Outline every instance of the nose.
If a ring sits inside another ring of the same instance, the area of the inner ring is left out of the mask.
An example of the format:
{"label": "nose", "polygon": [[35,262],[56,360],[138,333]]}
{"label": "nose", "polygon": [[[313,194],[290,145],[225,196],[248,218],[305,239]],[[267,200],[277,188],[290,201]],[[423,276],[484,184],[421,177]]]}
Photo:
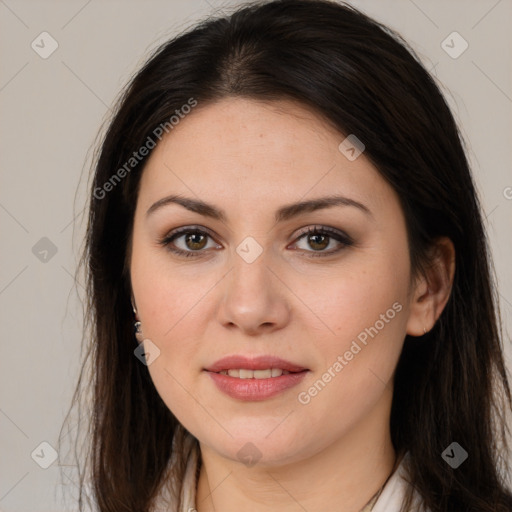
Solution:
{"label": "nose", "polygon": [[273,268],[264,251],[255,261],[249,263],[235,253],[232,269],[224,280],[224,291],[218,310],[218,320],[225,327],[231,329],[239,328],[244,334],[253,336],[263,333],[269,333],[283,328],[289,321],[290,316],[289,291],[286,285],[284,284],[277,268]]}

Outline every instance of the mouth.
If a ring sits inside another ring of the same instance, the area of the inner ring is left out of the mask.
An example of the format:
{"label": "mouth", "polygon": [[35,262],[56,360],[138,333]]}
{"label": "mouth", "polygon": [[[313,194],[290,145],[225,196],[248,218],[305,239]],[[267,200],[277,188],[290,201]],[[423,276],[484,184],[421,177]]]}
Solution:
{"label": "mouth", "polygon": [[211,377],[218,390],[234,399],[242,401],[261,401],[274,397],[299,384],[310,370],[296,363],[271,355],[247,356],[234,354],[223,358],[203,370]]}
{"label": "mouth", "polygon": [[232,369],[224,370],[217,372],[212,372],[215,373],[225,375],[236,378],[243,379],[265,379],[281,377],[282,375],[286,375],[305,372],[309,370],[294,371],[290,371],[279,368],[271,368],[262,370],[258,370],[246,369],[243,368],[239,369]]}
{"label": "mouth", "polygon": [[286,375],[308,371],[308,369],[300,365],[272,355],[249,356],[239,355],[230,355],[219,360],[203,370],[210,372],[225,375],[235,378],[244,379],[262,379],[277,378]]}

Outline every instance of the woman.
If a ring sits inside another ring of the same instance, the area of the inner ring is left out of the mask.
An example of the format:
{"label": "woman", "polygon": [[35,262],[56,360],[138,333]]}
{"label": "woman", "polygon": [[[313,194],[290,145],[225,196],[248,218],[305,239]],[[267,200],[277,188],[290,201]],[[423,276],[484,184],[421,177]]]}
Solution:
{"label": "woman", "polygon": [[507,450],[504,412],[512,403],[501,347],[496,298],[479,204],[456,124],[434,81],[399,36],[349,6],[327,1],[284,0],[244,7],[228,17],[208,20],[159,48],[130,83],[122,97],[102,143],[94,175],[84,262],[88,270],[90,345],[75,399],[84,406],[89,370],[93,376],[91,444],[83,479],[90,475],[97,509],[103,511],[323,510],[348,512],[443,511],[512,511],[512,496],[504,483],[508,468],[500,450]]}

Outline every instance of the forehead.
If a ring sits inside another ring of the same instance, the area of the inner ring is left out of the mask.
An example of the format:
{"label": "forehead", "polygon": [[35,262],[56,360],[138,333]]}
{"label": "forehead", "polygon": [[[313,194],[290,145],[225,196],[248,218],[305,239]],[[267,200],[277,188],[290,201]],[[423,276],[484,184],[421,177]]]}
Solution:
{"label": "forehead", "polygon": [[152,152],[143,173],[140,192],[142,201],[156,200],[167,192],[176,192],[220,199],[226,202],[244,199],[248,202],[259,200],[258,208],[263,208],[262,197],[273,203],[273,198],[279,198],[279,204],[325,194],[342,193],[360,201],[390,200],[393,192],[364,154],[352,161],[338,147],[346,137],[311,109],[290,101],[264,102],[239,98],[230,98],[203,106],[199,105],[167,134]]}

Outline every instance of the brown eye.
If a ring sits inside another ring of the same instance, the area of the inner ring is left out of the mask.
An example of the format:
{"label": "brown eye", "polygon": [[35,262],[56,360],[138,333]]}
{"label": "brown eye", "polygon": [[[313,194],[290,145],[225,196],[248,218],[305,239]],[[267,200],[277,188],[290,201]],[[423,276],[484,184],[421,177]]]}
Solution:
{"label": "brown eye", "polygon": [[[163,246],[171,252],[179,255],[188,257],[201,256],[208,251],[202,250],[208,247],[208,240],[214,238],[207,232],[198,228],[186,227],[174,231],[159,241],[159,244]],[[214,243],[213,247],[216,247]]]}
{"label": "brown eye", "polygon": [[207,236],[203,234],[197,233],[193,233],[185,235],[185,245],[192,250],[199,250],[205,247],[207,238]]}
{"label": "brown eye", "polygon": [[311,247],[316,250],[322,250],[326,248],[329,244],[329,236],[321,234],[311,234],[313,235],[308,235],[308,242]]}
{"label": "brown eye", "polygon": [[[316,227],[311,227],[298,238],[298,241],[305,239],[309,248],[299,248],[311,253],[309,256],[328,256],[338,252],[349,246],[353,245],[353,240],[343,232],[326,227]],[[338,245],[338,247],[330,250],[324,250],[331,245],[331,241]],[[316,252],[319,254],[314,254]]]}

